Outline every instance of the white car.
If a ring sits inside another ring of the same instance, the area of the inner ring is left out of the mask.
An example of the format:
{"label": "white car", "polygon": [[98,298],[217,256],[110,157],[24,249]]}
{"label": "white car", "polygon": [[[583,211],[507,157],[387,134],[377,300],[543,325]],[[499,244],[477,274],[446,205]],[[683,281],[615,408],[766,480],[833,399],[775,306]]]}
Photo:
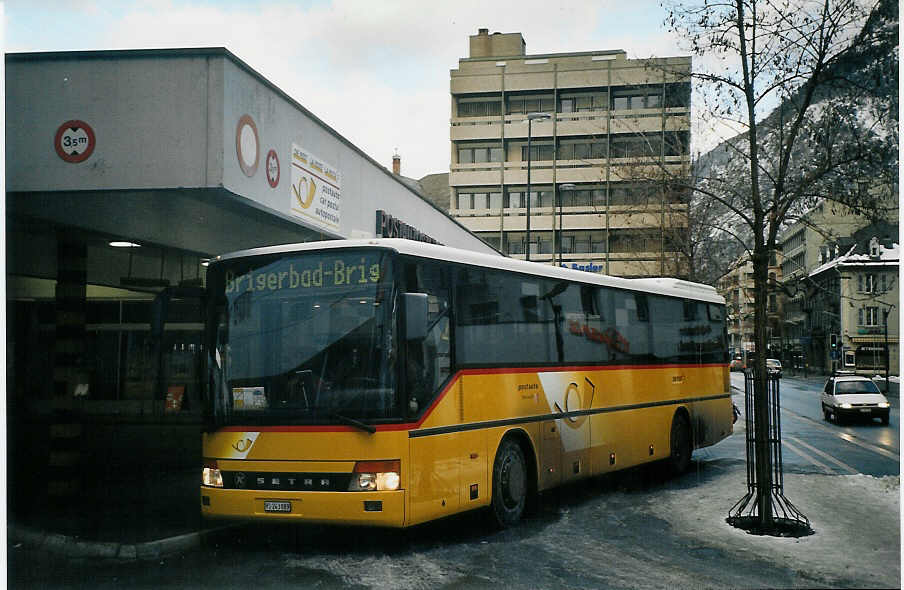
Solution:
{"label": "white car", "polygon": [[821,395],[822,410],[826,420],[833,420],[837,423],[846,418],[862,417],[871,419],[877,417],[886,425],[889,423],[890,404],[887,399],[880,391],[873,381],[865,377],[854,375],[836,375],[828,379]]}

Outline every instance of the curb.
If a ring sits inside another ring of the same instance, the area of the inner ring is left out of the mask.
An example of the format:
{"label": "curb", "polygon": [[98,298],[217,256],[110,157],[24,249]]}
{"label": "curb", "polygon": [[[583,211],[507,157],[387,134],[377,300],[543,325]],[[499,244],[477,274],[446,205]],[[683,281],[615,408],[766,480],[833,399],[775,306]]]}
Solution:
{"label": "curb", "polygon": [[245,523],[233,523],[214,528],[136,544],[108,542],[85,541],[61,534],[44,532],[13,524],[7,524],[8,544],[21,543],[33,549],[42,550],[65,557],[74,558],[87,558],[91,557],[124,560],[153,560],[199,547],[205,537],[230,529],[240,527]]}

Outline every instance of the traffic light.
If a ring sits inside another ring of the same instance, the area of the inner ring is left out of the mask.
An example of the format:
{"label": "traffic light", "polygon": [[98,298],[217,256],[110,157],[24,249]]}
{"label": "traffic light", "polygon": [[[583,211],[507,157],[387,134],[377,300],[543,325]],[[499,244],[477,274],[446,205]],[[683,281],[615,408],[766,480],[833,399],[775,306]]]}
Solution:
{"label": "traffic light", "polygon": [[838,334],[831,334],[830,337],[830,343],[832,351],[837,349],[838,341]]}

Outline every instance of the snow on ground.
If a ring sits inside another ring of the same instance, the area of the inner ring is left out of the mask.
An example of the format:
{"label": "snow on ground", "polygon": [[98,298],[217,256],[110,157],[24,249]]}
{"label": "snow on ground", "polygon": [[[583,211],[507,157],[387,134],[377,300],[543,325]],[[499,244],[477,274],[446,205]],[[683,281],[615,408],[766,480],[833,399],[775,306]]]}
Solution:
{"label": "snow on ground", "polygon": [[663,491],[661,501],[651,503],[651,510],[671,524],[674,530],[738,557],[758,557],[798,572],[807,580],[857,580],[864,587],[901,587],[900,501],[899,476],[874,477],[863,475],[785,474],[783,495],[809,519],[815,534],[800,538],[782,538],[752,535],[725,523],[729,508],[746,493],[746,476],[744,470],[732,470],[723,475],[689,488]]}

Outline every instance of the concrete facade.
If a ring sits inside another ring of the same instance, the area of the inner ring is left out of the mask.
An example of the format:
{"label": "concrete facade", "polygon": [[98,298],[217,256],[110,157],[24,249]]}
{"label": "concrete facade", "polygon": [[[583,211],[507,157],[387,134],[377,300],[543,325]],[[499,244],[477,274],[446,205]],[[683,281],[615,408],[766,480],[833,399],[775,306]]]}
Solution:
{"label": "concrete facade", "polygon": [[5,55],[6,91],[7,400],[9,413],[9,462],[17,500],[78,493],[78,477],[128,464],[197,465],[202,417],[200,368],[204,352],[202,302],[206,260],[218,254],[254,247],[337,238],[366,238],[400,232],[486,253],[498,253],[226,49],[212,48],[12,54]]}
{"label": "concrete facade", "polygon": [[[675,233],[686,227],[687,196],[667,189],[665,177],[684,177],[689,173],[690,113],[690,58],[678,57],[653,60],[630,60],[621,50],[535,55],[527,55],[521,33],[491,34],[485,28],[470,38],[471,53],[450,74],[451,108],[451,167],[449,176],[451,213],[476,234],[510,256],[525,258],[528,247],[532,260],[623,276],[686,275],[686,265],[673,245]],[[527,246],[527,186],[530,179],[530,242]],[[550,118],[528,121],[528,113],[547,113]]]}

